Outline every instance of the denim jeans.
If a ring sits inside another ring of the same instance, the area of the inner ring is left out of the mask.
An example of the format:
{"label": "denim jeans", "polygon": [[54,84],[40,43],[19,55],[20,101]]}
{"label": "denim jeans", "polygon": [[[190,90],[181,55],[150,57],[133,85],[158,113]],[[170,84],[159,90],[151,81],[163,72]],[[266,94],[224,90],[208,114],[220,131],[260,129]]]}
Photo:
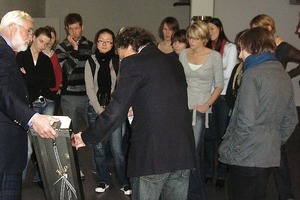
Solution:
{"label": "denim jeans", "polygon": [[229,200],[261,200],[265,199],[265,195],[269,178],[273,169],[274,168],[265,168],[249,167],[235,166],[229,165],[228,182],[228,192]]}
{"label": "denim jeans", "polygon": [[[39,100],[34,100],[36,101],[32,102],[32,106],[33,110],[40,114],[51,115],[55,114],[54,113],[55,107],[55,101],[48,99],[45,98],[44,100],[46,101],[42,102]],[[27,163],[25,169],[23,170],[22,177],[22,181],[24,182],[26,177],[28,165],[29,161],[34,150],[33,149],[30,141],[28,137],[28,150]],[[36,169],[34,173],[34,182],[40,181],[41,179],[38,170]]]}
{"label": "denim jeans", "polygon": [[[114,162],[114,167],[117,184],[122,187],[129,185],[129,179],[126,175],[126,161],[125,163],[126,153],[123,147],[123,137],[125,133],[126,129],[126,123],[123,123],[123,125],[117,129],[110,135],[108,140],[106,144],[101,142],[94,146],[93,151],[94,164],[96,166],[98,182],[101,183],[109,184],[110,177],[108,168],[107,163],[108,159],[107,158],[107,144],[109,147],[109,149]],[[97,117],[96,113],[91,105],[89,105],[88,110],[88,120],[90,124],[95,121]]]}
{"label": "denim jeans", "polygon": [[88,102],[88,98],[86,95],[82,96],[68,95],[62,95],[61,98],[61,106],[62,112],[64,116],[68,116],[71,118],[72,122],[72,128],[74,133],[75,133],[79,132],[82,125],[82,119],[85,123],[86,126],[88,124],[87,115],[88,111],[88,107],[89,103]]}
{"label": "denim jeans", "polygon": [[[206,129],[204,140],[204,153],[205,173],[205,177],[214,177],[216,156],[217,152],[216,143],[219,145],[228,125],[229,119],[229,108],[226,102],[224,95],[220,95],[213,105],[212,108],[212,114],[210,114],[210,118],[209,122],[210,122],[209,128]],[[220,179],[225,180],[227,175],[227,165],[220,162],[218,162],[217,167],[217,178]]]}
{"label": "denim jeans", "polygon": [[133,192],[131,198],[133,200],[186,200],[187,196],[189,178],[190,170],[178,170],[176,171],[162,174],[137,177],[131,177],[132,189]]}
{"label": "denim jeans", "polygon": [[[196,115],[196,123],[193,127],[195,141],[196,153],[195,151],[196,157],[196,168],[190,172],[189,184],[188,197],[187,199],[192,200],[204,200],[206,199],[205,194],[204,173],[204,169],[202,155],[202,146],[204,138],[205,130],[205,114],[203,113],[197,112]],[[192,113],[191,111],[191,115],[192,117]]]}
{"label": "denim jeans", "polygon": [[48,99],[44,98],[45,100],[44,102],[40,102],[39,100],[34,101],[32,104],[32,106],[33,110],[40,114],[51,115],[53,115],[55,108],[55,101]]}

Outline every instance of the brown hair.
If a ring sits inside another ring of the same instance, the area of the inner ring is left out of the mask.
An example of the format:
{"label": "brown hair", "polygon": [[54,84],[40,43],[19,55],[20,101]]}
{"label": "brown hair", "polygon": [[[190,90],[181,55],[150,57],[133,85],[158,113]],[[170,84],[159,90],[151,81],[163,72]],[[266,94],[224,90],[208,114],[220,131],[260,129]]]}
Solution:
{"label": "brown hair", "polygon": [[246,50],[248,53],[253,54],[260,54],[266,52],[274,52],[276,45],[273,36],[269,31],[264,28],[260,27],[254,27],[256,28],[252,28],[247,31],[246,31],[239,37],[238,42],[239,45],[242,50]]}
{"label": "brown hair", "polygon": [[186,43],[184,44],[188,45],[188,42],[186,36],[186,30],[184,29],[179,29],[179,30],[173,33],[172,36],[171,40],[172,42],[173,43],[179,41],[177,42]]}
{"label": "brown hair", "polygon": [[131,45],[134,51],[137,52],[139,48],[145,45],[152,44],[150,43],[156,44],[155,38],[151,32],[142,28],[138,27],[123,27],[119,32],[116,37],[115,43],[115,47],[118,48],[126,48],[130,45]]}
{"label": "brown hair", "polygon": [[161,21],[161,23],[159,27],[159,36],[162,40],[164,39],[163,36],[163,29],[165,23],[168,27],[169,28],[174,32],[178,30],[179,30],[179,24],[176,18],[170,16],[165,18]]}

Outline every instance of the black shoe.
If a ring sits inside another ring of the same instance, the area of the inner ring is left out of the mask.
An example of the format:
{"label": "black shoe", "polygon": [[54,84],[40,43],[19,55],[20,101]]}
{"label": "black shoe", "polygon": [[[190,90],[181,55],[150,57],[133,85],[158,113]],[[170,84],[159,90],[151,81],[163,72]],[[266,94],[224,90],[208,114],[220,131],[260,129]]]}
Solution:
{"label": "black shoe", "polygon": [[225,180],[221,179],[217,179],[215,186],[215,188],[220,189],[224,187],[225,185]]}
{"label": "black shoe", "polygon": [[205,184],[212,181],[212,177],[206,177],[205,182]]}

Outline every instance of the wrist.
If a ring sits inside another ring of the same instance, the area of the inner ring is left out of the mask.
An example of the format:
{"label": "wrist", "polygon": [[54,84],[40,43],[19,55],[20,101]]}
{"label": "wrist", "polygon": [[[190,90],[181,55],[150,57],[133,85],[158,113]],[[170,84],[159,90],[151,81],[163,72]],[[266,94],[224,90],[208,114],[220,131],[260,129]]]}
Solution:
{"label": "wrist", "polygon": [[212,105],[208,102],[205,104],[209,107],[207,108],[211,108]]}

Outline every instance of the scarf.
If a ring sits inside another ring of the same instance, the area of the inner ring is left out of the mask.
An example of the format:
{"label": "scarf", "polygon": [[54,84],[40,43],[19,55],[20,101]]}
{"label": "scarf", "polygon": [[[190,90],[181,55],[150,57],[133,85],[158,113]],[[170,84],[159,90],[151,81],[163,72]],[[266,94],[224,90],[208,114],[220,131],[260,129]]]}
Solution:
{"label": "scarf", "polygon": [[246,71],[246,70],[254,67],[264,62],[271,61],[276,61],[277,59],[274,53],[268,52],[264,52],[260,54],[256,54],[248,56],[245,60],[244,65],[244,71]]}
{"label": "scarf", "polygon": [[110,68],[109,63],[115,54],[114,52],[114,48],[111,49],[111,50],[105,53],[101,53],[98,49],[95,51],[95,55],[97,60],[100,65],[100,68],[98,72],[98,81],[97,79],[98,85],[98,90],[97,94],[99,102],[101,106],[106,106],[110,100],[111,86],[111,79]]}

